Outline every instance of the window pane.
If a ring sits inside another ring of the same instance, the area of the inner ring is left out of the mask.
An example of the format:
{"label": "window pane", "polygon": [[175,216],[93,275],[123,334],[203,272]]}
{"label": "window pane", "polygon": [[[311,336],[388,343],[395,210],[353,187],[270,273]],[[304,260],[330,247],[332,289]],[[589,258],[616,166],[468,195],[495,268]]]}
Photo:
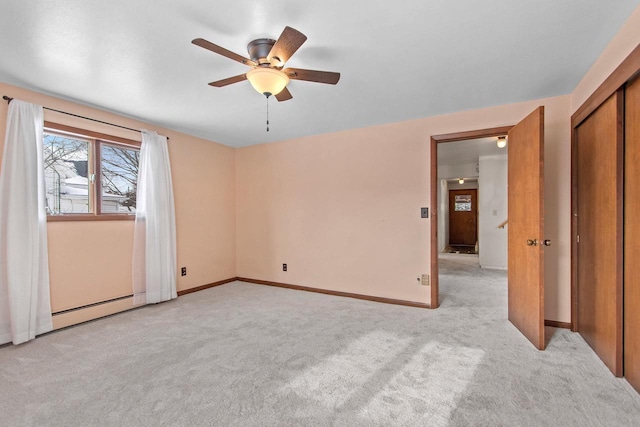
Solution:
{"label": "window pane", "polygon": [[89,142],[64,136],[45,133],[43,138],[46,191],[46,206],[48,214],[81,213],[90,213],[88,170],[88,160]]}
{"label": "window pane", "polygon": [[457,211],[472,211],[471,195],[456,195],[455,198],[455,205],[454,210]]}
{"label": "window pane", "polygon": [[108,145],[102,143],[101,148],[102,188],[101,213],[135,213],[136,203],[137,179],[139,160],[139,150],[134,148]]}

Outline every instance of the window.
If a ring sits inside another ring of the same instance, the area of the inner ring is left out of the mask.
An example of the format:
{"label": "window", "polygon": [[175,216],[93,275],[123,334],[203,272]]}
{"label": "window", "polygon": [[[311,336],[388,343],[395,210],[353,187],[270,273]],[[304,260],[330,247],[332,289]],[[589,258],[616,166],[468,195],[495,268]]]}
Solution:
{"label": "window", "polygon": [[137,177],[139,161],[139,142],[46,122],[43,141],[46,194],[46,208],[50,219],[132,219],[136,208]]}
{"label": "window", "polygon": [[471,195],[455,195],[455,205],[454,210],[457,211],[471,211],[472,209],[472,202]]}
{"label": "window", "polygon": [[88,180],[89,150],[90,144],[87,140],[45,132],[43,141],[44,147],[44,163],[46,190],[46,205],[48,214],[73,213],[91,213]]}
{"label": "window", "polygon": [[102,190],[101,199],[101,208],[102,213],[135,213],[136,203],[136,198],[137,178],[139,162],[139,149],[135,148],[103,143],[100,147],[101,183]]}

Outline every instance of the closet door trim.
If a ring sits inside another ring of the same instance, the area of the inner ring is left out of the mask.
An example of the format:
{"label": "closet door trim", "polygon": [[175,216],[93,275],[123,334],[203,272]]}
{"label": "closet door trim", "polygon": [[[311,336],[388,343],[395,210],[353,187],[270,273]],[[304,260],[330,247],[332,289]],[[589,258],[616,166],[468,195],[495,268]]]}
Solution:
{"label": "closet door trim", "polygon": [[640,73],[640,43],[612,73],[576,111],[571,118],[571,122],[572,130],[576,128],[592,113],[619,89]]}

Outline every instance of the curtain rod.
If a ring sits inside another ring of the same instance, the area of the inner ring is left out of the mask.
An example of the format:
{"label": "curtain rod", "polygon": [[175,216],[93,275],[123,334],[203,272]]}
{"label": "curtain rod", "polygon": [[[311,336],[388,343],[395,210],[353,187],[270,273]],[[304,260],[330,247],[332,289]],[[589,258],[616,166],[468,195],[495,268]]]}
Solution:
{"label": "curtain rod", "polygon": [[[99,120],[88,117],[75,114],[47,107],[43,107],[44,109],[64,114],[72,116],[79,118],[88,120],[104,124],[129,130],[136,132],[141,132],[141,130],[132,128]],[[2,100],[6,100],[8,104],[14,99],[5,95]]]}

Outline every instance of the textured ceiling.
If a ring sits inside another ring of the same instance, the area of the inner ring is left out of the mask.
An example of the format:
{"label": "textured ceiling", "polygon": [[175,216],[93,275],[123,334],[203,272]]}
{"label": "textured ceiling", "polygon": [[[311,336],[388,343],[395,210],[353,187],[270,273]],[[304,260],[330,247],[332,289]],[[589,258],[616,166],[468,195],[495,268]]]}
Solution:
{"label": "textured ceiling", "polygon": [[[570,93],[640,1],[636,0],[549,0],[527,1],[499,0],[415,0],[409,1],[333,0],[292,1],[234,0],[115,0],[103,1],[69,0],[44,1],[0,0],[0,81],[43,92],[233,146],[248,145],[367,126]],[[307,41],[286,65],[291,67],[342,72],[337,87],[294,80],[288,85],[294,99],[280,103],[270,100],[271,132],[265,132],[265,98],[244,82],[223,88],[211,88],[206,83],[248,71],[248,67],[190,44],[192,39],[201,37],[245,56],[247,42],[260,37],[277,38],[287,24],[309,36]]]}

